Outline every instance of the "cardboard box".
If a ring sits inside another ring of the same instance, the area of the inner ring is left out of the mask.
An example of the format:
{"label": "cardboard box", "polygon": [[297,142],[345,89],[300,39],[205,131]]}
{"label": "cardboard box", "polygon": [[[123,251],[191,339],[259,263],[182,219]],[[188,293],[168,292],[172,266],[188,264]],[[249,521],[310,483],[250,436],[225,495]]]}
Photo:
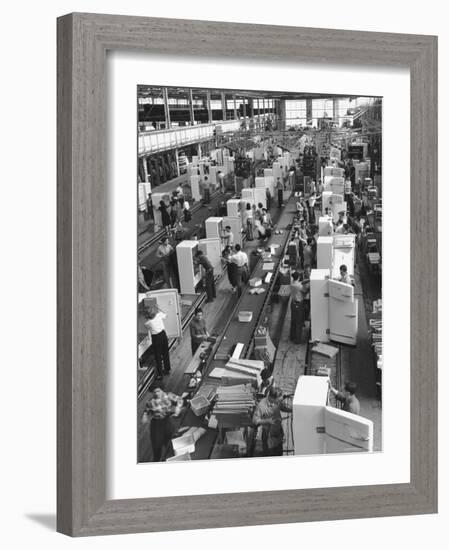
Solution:
{"label": "cardboard box", "polygon": [[250,322],[252,319],[253,314],[249,311],[240,311],[238,315],[238,318],[240,322]]}

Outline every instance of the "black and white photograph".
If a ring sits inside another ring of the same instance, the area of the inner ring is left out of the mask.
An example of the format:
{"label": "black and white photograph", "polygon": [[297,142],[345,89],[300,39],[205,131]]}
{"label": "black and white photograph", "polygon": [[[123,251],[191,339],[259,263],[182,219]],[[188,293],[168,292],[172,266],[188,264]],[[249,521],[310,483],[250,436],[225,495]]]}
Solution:
{"label": "black and white photograph", "polygon": [[382,451],[382,97],[320,93],[169,87],[142,84],[137,87],[137,248],[138,322],[137,403],[138,459],[139,463]]}

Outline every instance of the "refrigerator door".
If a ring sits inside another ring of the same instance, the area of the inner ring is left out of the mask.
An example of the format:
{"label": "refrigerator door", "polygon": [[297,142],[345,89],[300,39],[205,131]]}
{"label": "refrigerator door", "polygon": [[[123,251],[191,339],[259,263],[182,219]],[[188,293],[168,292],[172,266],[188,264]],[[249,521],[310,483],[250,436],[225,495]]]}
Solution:
{"label": "refrigerator door", "polygon": [[329,276],[329,270],[314,269],[311,273],[310,286],[311,314],[311,336],[312,340],[318,340],[322,342],[329,342],[329,292],[328,288]]}
{"label": "refrigerator door", "polygon": [[221,251],[222,247],[220,239],[211,239],[201,239],[198,246],[200,251],[201,249],[209,260],[214,268],[214,274],[215,276],[220,274],[222,269],[221,258]]}
{"label": "refrigerator door", "polygon": [[347,284],[342,282],[330,279],[329,282],[329,297],[338,300],[338,301],[353,302],[354,298],[354,288],[351,284]]}
{"label": "refrigerator door", "polygon": [[165,330],[168,338],[177,338],[182,335],[181,320],[182,322],[180,299],[177,289],[162,289],[164,290],[151,291],[146,294],[146,298],[153,298],[156,300],[158,308],[168,316],[164,320]]}
{"label": "refrigerator door", "polygon": [[325,429],[324,450],[326,454],[332,453],[355,452],[373,452],[373,421],[354,414],[331,407],[324,407],[324,425]]}
{"label": "refrigerator door", "polygon": [[346,265],[350,275],[353,276],[354,274],[355,254],[354,256],[355,248],[355,244],[354,235],[334,235],[333,261],[332,276],[337,278],[339,275],[339,269],[341,265]]}
{"label": "refrigerator door", "polygon": [[356,345],[358,326],[358,300],[348,301],[333,298],[329,298],[329,312],[330,340],[350,345]]}

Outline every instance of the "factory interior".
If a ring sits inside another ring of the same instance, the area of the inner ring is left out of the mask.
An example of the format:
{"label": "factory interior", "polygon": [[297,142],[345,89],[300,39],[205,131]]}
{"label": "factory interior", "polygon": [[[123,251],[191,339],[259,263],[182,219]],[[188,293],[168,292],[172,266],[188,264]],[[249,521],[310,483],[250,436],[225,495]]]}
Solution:
{"label": "factory interior", "polygon": [[137,214],[138,283],[137,444],[137,462],[176,461],[382,451],[382,98],[313,93],[210,89],[140,85],[137,90],[138,127]]}

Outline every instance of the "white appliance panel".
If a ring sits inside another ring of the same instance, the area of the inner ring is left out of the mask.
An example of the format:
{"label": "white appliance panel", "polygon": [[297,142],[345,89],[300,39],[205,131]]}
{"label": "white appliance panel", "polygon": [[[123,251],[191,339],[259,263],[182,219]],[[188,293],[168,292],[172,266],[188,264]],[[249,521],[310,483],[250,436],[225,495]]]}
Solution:
{"label": "white appliance panel", "polygon": [[179,338],[182,334],[182,330],[181,326],[182,318],[179,293],[178,293],[177,289],[163,289],[161,290],[153,291],[146,293],[146,297],[156,299],[158,309],[168,316],[163,320],[168,339],[169,338]]}
{"label": "white appliance panel", "polygon": [[333,236],[319,236],[317,242],[317,269],[332,269],[333,251]]}
{"label": "white appliance panel", "polygon": [[355,452],[373,452],[373,422],[363,417],[332,407],[324,407],[325,442],[324,453]]}
{"label": "white appliance panel", "polygon": [[358,326],[358,300],[356,299],[352,301],[338,299],[330,297],[329,302],[329,316],[330,340],[350,345],[356,345]]}
{"label": "white appliance panel", "polygon": [[329,306],[328,283],[330,272],[328,269],[315,269],[311,271],[310,286],[311,314],[311,339],[323,342],[329,342]]}

